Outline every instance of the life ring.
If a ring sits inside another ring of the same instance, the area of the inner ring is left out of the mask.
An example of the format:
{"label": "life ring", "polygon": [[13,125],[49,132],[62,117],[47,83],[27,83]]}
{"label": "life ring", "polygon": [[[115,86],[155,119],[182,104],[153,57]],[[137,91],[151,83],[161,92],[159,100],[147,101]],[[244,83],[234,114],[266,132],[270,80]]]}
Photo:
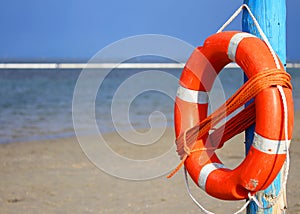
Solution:
{"label": "life ring", "polygon": [[[242,163],[234,169],[227,168],[215,154],[215,149],[207,149],[208,145],[204,143],[207,140],[208,134],[202,139],[197,139],[192,149],[201,149],[197,152],[193,152],[184,160],[184,164],[189,174],[196,184],[210,195],[217,198],[225,200],[238,200],[248,198],[248,192],[253,193],[266,188],[271,184],[284,164],[286,158],[285,135],[283,130],[284,116],[283,106],[280,95],[276,87],[269,87],[259,92],[255,99],[255,133],[254,142]],[[185,131],[193,127],[198,124],[207,117],[208,107],[208,93],[211,89],[218,73],[230,62],[236,62],[242,69],[249,78],[265,70],[276,69],[276,65],[268,47],[262,40],[248,33],[233,31],[228,31],[215,34],[206,39],[202,47],[197,47],[192,54],[186,64],[181,75],[175,105],[174,115],[176,139],[183,135]],[[288,111],[288,139],[291,139],[293,127],[293,118],[294,114],[291,88],[283,87],[286,98]],[[282,64],[280,69],[284,71]]]}

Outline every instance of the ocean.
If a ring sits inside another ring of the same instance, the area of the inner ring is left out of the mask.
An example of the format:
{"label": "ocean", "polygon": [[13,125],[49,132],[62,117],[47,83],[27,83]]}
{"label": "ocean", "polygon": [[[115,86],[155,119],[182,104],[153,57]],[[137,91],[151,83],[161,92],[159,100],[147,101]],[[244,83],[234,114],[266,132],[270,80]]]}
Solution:
{"label": "ocean", "polygon": [[[72,102],[74,90],[81,70],[72,69],[68,70],[64,69],[12,69],[8,70],[2,69],[0,72],[0,143],[23,142],[35,140],[51,139],[75,136],[72,118]],[[138,130],[144,130],[153,126],[159,128],[166,126],[173,126],[173,113],[174,103],[173,99],[176,94],[177,88],[177,81],[181,73],[181,69],[160,69],[171,81],[166,81],[157,77],[142,79],[138,79],[134,82],[134,77],[144,73],[145,69],[114,69],[105,77],[98,91],[95,101],[95,112],[98,128],[103,133],[107,133],[116,131],[116,126],[118,130],[126,130],[130,125]],[[239,69],[231,68],[226,68],[219,76],[227,98],[233,94],[235,90],[243,84],[243,74]],[[292,77],[293,91],[295,109],[300,110],[300,69],[293,68],[288,70]],[[112,104],[118,105],[119,109],[126,109],[116,113],[117,117],[112,117]],[[157,84],[160,80],[167,89],[169,94],[164,93],[160,88],[162,86]],[[219,89],[215,89],[217,95]],[[128,98],[132,100],[128,104]],[[138,87],[139,91],[134,90]],[[117,116],[122,115],[126,117]]]}

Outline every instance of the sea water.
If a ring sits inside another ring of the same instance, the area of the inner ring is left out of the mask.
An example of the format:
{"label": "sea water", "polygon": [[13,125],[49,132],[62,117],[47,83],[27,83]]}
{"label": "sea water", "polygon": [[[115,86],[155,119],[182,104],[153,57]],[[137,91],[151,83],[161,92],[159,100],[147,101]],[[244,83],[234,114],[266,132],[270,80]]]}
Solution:
{"label": "sea water", "polygon": [[[72,102],[74,90],[81,70],[54,70],[56,69],[42,70],[37,69],[31,70],[26,69],[22,70],[0,70],[0,143],[23,142],[34,140],[49,139],[73,136],[75,135],[73,126],[72,115]],[[174,96],[176,95],[178,79],[181,73],[181,69],[165,69],[160,71],[173,77],[174,81],[167,81],[157,78],[148,78],[137,82],[129,87],[124,86],[128,79],[145,71],[144,69],[114,69],[106,76],[98,90],[94,105],[97,124],[100,132],[107,133],[116,131],[116,128],[126,130],[130,126],[138,130],[150,129],[150,125],[163,128],[165,126],[173,126],[173,121]],[[220,82],[225,92],[226,99],[233,94],[243,83],[243,73],[238,69],[228,69],[221,72],[220,77]],[[293,91],[295,106],[298,110],[300,106],[300,69],[289,69],[288,72],[292,75]],[[134,97],[130,103],[126,102],[126,96],[117,100],[118,107],[126,110],[119,112],[112,112],[112,104],[115,98],[116,93],[121,86],[124,91],[132,97]],[[169,90],[169,94],[162,93],[156,85],[156,81],[163,81],[163,83]],[[129,121],[120,119],[114,120],[113,114],[124,114],[128,116]],[[134,86],[141,88],[147,83],[148,88],[137,93]],[[153,120],[151,124],[148,122],[151,114]],[[217,88],[214,93],[219,93]],[[153,84],[153,89],[149,87]]]}

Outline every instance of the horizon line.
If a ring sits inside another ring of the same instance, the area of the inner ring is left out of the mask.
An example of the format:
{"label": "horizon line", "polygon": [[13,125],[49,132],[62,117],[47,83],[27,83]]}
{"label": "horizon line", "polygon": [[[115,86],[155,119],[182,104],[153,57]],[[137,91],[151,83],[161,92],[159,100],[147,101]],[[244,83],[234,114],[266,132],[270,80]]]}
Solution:
{"label": "horizon line", "polygon": [[[165,63],[161,62],[163,63],[0,63],[0,69],[106,69],[110,68],[123,69],[134,69],[145,68],[149,69],[153,68],[155,69],[159,68],[166,69],[180,69],[184,68],[185,64],[186,63]],[[287,63],[285,68],[300,68],[300,63]],[[239,68],[239,66],[235,63],[230,63],[224,67],[228,68]]]}

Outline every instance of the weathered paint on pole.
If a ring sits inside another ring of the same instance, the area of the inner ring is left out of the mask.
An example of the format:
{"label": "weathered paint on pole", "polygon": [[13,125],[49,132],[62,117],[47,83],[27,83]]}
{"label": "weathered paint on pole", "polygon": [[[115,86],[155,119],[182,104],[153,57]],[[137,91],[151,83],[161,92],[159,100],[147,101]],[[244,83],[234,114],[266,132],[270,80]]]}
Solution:
{"label": "weathered paint on pole", "polygon": [[[284,65],[286,64],[286,0],[244,0],[244,3],[247,4],[258,21],[262,29],[268,38],[270,43]],[[262,191],[257,194],[258,199],[266,206],[268,205],[267,199],[278,195],[280,189],[285,187],[281,186],[281,181],[283,174],[281,171],[274,181],[266,190]],[[262,213],[266,214],[273,213],[271,214],[285,213],[284,207],[286,207],[285,194],[283,194],[281,198],[276,205],[272,208],[264,210],[258,208],[255,203],[251,202],[247,209],[247,214],[253,214]],[[251,33],[259,37],[260,36],[251,18],[246,10],[244,10],[243,15],[242,23],[243,31]],[[246,153],[251,146],[253,139],[253,134],[255,126],[254,126],[247,130],[246,131]]]}

